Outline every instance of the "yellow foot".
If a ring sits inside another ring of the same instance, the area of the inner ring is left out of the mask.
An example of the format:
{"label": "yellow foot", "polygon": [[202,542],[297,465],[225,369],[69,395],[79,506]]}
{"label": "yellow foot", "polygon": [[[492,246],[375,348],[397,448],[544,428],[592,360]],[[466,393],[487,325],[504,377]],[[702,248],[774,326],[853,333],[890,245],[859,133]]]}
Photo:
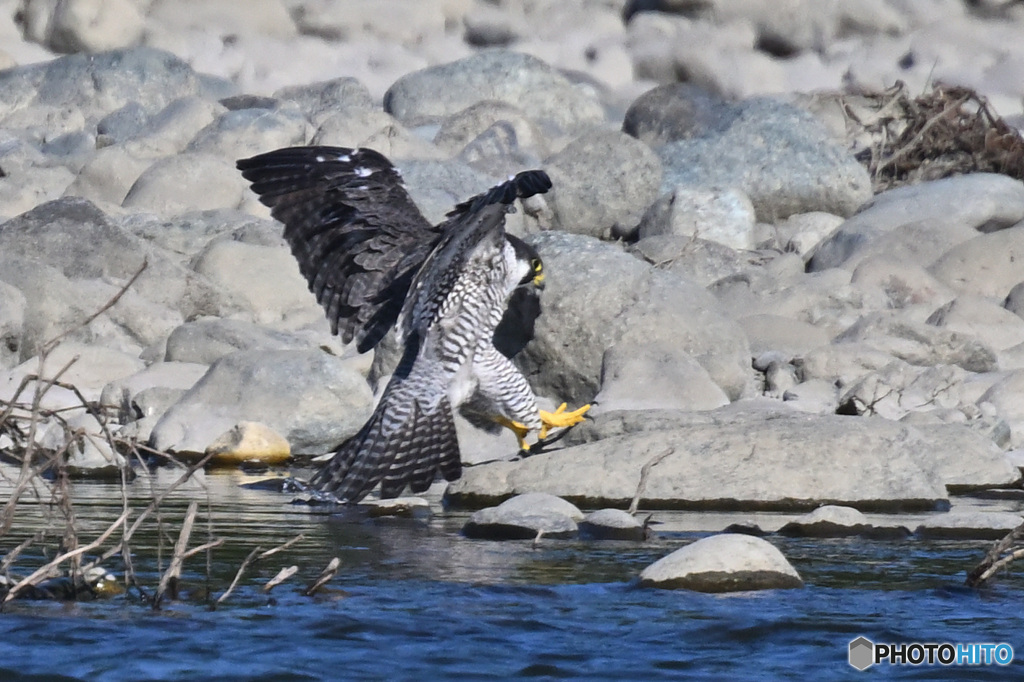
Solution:
{"label": "yellow foot", "polygon": [[518,442],[520,448],[525,451],[529,451],[530,446],[526,441],[526,437],[530,430],[522,423],[514,421],[502,416],[494,416],[494,421],[503,426],[509,429],[516,435]]}
{"label": "yellow foot", "polygon": [[544,410],[539,410],[539,414],[543,425],[539,432],[538,437],[542,439],[546,438],[550,428],[564,428],[569,427],[584,421],[583,415],[590,409],[591,405],[589,404],[583,406],[574,411],[566,412],[567,404],[563,403],[553,412],[548,412]]}

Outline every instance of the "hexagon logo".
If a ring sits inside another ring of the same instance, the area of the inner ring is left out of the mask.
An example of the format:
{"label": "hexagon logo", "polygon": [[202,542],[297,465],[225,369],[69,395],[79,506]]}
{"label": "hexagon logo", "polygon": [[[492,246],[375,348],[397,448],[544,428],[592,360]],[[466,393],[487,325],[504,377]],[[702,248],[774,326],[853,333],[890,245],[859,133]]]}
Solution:
{"label": "hexagon logo", "polygon": [[849,654],[848,661],[850,665],[860,671],[863,671],[872,665],[874,661],[874,645],[872,641],[862,636],[849,642]]}

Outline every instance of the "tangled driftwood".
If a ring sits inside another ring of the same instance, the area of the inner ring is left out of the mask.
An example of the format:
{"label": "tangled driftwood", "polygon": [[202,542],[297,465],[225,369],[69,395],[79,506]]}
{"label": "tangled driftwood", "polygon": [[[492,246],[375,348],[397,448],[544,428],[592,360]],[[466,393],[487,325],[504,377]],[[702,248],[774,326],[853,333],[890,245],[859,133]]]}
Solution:
{"label": "tangled driftwood", "polygon": [[994,112],[986,99],[971,88],[937,83],[928,91],[916,97],[912,96],[903,82],[897,82],[894,86],[883,91],[860,90],[841,96],[840,101],[856,156],[869,169],[875,193],[900,186],[970,172],[994,172],[1024,180],[1024,140],[1018,130],[1008,124]]}

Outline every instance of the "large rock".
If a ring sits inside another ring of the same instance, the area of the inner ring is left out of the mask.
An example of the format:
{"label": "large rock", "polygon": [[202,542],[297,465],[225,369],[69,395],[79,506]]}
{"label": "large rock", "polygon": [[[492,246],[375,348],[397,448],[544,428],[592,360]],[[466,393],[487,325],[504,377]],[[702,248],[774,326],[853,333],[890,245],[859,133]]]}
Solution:
{"label": "large rock", "polygon": [[247,108],[226,112],[197,133],[184,151],[209,153],[231,162],[275,149],[305,144],[310,136],[307,119],[296,105],[286,105],[275,109]]}
{"label": "large rock", "polygon": [[613,346],[641,355],[653,344],[670,345],[694,358],[731,400],[740,397],[746,388],[750,355],[746,339],[736,324],[717,313],[718,305],[704,289],[645,264],[615,247],[586,236],[547,231],[529,238],[544,259],[547,285],[542,301],[543,311],[537,322],[534,339],[518,359],[538,389],[574,403],[589,401],[599,390],[604,351]]}
{"label": "large rock", "polygon": [[[143,369],[144,364],[140,359],[119,351],[101,346],[85,345],[71,340],[59,344],[46,357],[42,375],[44,379],[53,377],[58,370],[67,367],[60,380],[76,387],[89,400],[95,400],[100,397],[103,387],[109,382],[127,377]],[[9,371],[8,376],[18,378],[32,374],[39,374],[41,365],[39,357],[32,357]]]}
{"label": "large rock", "polygon": [[550,198],[555,215],[555,226],[562,230],[604,238],[633,231],[648,205],[657,197],[661,176],[660,162],[647,146],[623,133],[604,131],[591,131],[575,139],[561,151],[544,162],[554,187]]}
{"label": "large rock", "polygon": [[313,345],[310,340],[290,333],[274,330],[249,322],[233,319],[205,318],[184,324],[174,329],[167,339],[164,360],[209,365],[227,354],[241,350],[311,350]]}
{"label": "large rock", "polygon": [[760,221],[772,222],[800,212],[821,211],[847,216],[853,214],[861,204],[871,196],[870,181],[864,168],[843,148],[833,141],[821,123],[810,114],[792,106],[765,97],[738,103],[726,126],[709,129],[701,136],[665,144],[658,152],[664,167],[662,193],[669,192],[679,186],[706,188],[737,187],[749,195]]}
{"label": "large rock", "polygon": [[79,130],[131,102],[137,102],[147,112],[159,111],[174,99],[203,93],[206,86],[188,64],[170,53],[146,47],[139,47],[93,55],[75,54],[38,64],[32,64],[0,72],[0,125],[37,131],[47,139],[60,132]]}
{"label": "large rock", "polygon": [[[959,292],[1003,299],[1021,280],[1022,272],[1020,264],[1024,258],[1024,224],[1017,224],[1012,227],[987,234],[978,235],[969,240],[952,247],[932,264],[929,270],[939,280]],[[1016,205],[1011,203],[1003,210],[1009,210]]]}
{"label": "large rock", "polygon": [[388,90],[384,99],[384,109],[405,123],[436,122],[484,100],[495,100],[512,104],[528,112],[545,133],[553,138],[564,138],[583,128],[599,123],[604,117],[600,104],[583,89],[575,86],[557,70],[537,58],[516,52],[487,51],[449,63],[431,67],[400,77]]}
{"label": "large rock", "polygon": [[297,318],[305,322],[322,318],[323,314],[300,271],[295,259],[285,246],[265,246],[224,239],[215,241],[194,260],[193,266],[195,270],[232,298],[245,303],[257,322],[271,324]]}
{"label": "large rock", "polygon": [[815,271],[835,267],[854,269],[865,257],[882,255],[927,266],[949,249],[982,233],[993,232],[1010,226],[1024,219],[1024,184],[1003,175],[977,173],[951,177],[887,191],[876,196],[863,206],[859,213],[845,222],[827,239],[818,246],[808,264],[808,270]]}
{"label": "large rock", "polygon": [[208,153],[191,152],[158,160],[146,169],[133,184],[127,193],[122,205],[127,208],[154,212],[164,216],[171,216],[188,211],[224,208],[235,208],[241,205],[247,191],[245,180],[228,160]]}
{"label": "large rock", "polygon": [[735,249],[754,249],[755,214],[754,207],[745,193],[736,188],[716,189],[695,188],[683,186],[659,198],[647,211],[639,224],[638,235],[641,239],[652,236],[673,235],[707,239]]}
{"label": "large rock", "polygon": [[666,556],[644,569],[640,576],[641,586],[671,589],[685,589],[715,593],[753,590],[798,588],[804,586],[801,577],[778,549],[763,539],[741,534],[722,534],[701,539]]}
{"label": "large rock", "polygon": [[201,380],[167,411],[152,431],[151,444],[161,450],[192,452],[204,452],[215,439],[242,421],[260,421],[285,437],[295,454],[323,454],[330,451],[358,429],[369,415],[372,407],[372,395],[362,375],[334,356],[316,351],[243,351],[227,355],[213,364]]}
{"label": "large rock", "polygon": [[[71,292],[53,296],[55,305],[72,308],[71,319],[76,322],[97,311],[146,263],[146,267],[122,299],[104,314],[142,345],[147,346],[182,322],[181,318],[205,314],[221,314],[235,309],[206,281],[173,262],[158,248],[153,248],[87,200],[67,197],[40,206],[3,224],[0,230],[0,252],[9,259],[24,258],[21,264],[9,262],[0,269],[0,278],[21,289],[27,298],[32,300],[31,314],[43,316],[47,307],[36,299],[45,299],[53,293],[44,289],[64,289],[64,277]],[[51,274],[42,277],[41,267],[51,267],[60,272],[56,278]]]}
{"label": "large rock", "polygon": [[997,369],[997,359],[994,350],[973,336],[916,321],[898,311],[882,311],[864,316],[835,339],[837,343],[860,342],[915,365],[930,366],[941,364],[955,364],[970,372],[988,372]]}
{"label": "large rock", "polygon": [[46,29],[45,44],[53,50],[62,53],[95,53],[132,46],[142,38],[144,22],[139,6],[131,0],[64,0],[54,3],[46,1],[30,0],[29,5],[49,5],[53,7]]}
{"label": "large rock", "polygon": [[635,494],[643,465],[667,451],[671,453],[652,468],[641,498],[644,507],[731,510],[809,510],[824,504],[839,504],[867,510],[931,509],[948,499],[937,461],[966,457],[962,441],[946,445],[939,439],[926,439],[916,429],[879,419],[803,415],[784,410],[741,410],[732,407],[705,413],[650,412],[621,412],[578,427],[569,439],[598,440],[514,462],[497,462],[470,467],[447,491],[452,503],[475,506],[523,492],[548,492],[584,506],[627,506]]}
{"label": "large rock", "polygon": [[658,86],[644,93],[631,103],[624,117],[622,131],[655,148],[666,143],[698,136],[708,129],[720,125],[723,115],[731,114],[731,105],[710,91],[691,83],[671,83]]}

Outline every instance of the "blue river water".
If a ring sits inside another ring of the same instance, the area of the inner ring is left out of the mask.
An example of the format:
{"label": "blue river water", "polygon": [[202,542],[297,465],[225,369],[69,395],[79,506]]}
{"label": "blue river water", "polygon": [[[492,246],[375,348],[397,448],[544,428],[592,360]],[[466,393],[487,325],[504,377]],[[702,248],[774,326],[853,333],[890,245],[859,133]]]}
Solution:
{"label": "blue river water", "polygon": [[[1012,574],[984,591],[961,587],[965,571],[979,559],[988,542],[831,540],[770,537],[806,580],[803,589],[717,595],[639,588],[634,581],[643,567],[701,534],[666,533],[647,543],[544,540],[540,543],[472,541],[458,536],[465,514],[445,514],[428,519],[344,519],[301,512],[266,493],[250,493],[208,504],[211,534],[231,539],[209,557],[195,556],[185,567],[181,597],[153,611],[134,592],[110,599],[69,603],[16,600],[0,614],[0,680],[209,680],[637,679],[757,680],[790,679],[1024,679],[1021,597],[1024,581]],[[877,666],[861,674],[847,664],[848,642],[862,635],[876,642],[1009,642],[1017,659],[1007,667]],[[207,595],[219,596],[252,546],[270,547],[303,532],[301,541],[249,571],[226,603],[211,611]],[[149,551],[159,538],[155,531],[134,547],[139,581],[152,587],[159,579],[160,558]],[[309,598],[301,590],[336,555],[343,566],[326,591]],[[98,500],[78,513],[108,519],[119,507],[92,488]],[[266,593],[261,588],[281,567],[298,565],[296,578]],[[183,504],[163,514],[168,525]]]}

